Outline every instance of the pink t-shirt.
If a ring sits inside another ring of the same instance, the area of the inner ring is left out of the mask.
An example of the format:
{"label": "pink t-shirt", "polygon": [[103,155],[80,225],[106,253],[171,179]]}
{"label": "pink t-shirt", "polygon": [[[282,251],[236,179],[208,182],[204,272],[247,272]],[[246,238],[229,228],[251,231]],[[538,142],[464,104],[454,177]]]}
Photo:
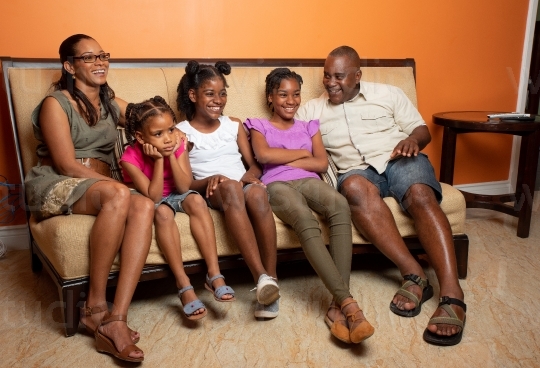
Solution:
{"label": "pink t-shirt", "polygon": [[[150,180],[153,176],[154,162],[152,158],[144,154],[141,144],[137,143],[133,146],[128,146],[122,156],[120,162],[124,161],[129,163],[140,169]],[[167,196],[171,193],[176,190],[175,184],[169,159],[165,159],[164,166],[163,198]],[[131,183],[133,182],[126,170],[122,168],[124,183]],[[182,144],[174,153],[177,159],[185,150],[185,144]]]}

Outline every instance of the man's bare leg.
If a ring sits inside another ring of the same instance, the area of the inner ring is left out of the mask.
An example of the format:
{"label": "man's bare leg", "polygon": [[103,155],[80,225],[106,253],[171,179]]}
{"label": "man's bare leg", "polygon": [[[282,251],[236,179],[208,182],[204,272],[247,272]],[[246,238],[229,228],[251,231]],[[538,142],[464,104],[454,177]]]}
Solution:
{"label": "man's bare leg", "polygon": [[[416,230],[420,241],[429,258],[431,264],[437,276],[440,287],[440,296],[446,296],[464,301],[464,295],[458,281],[457,268],[454,246],[450,225],[446,216],[439,205],[433,191],[429,186],[422,184],[415,184],[407,191],[403,203],[408,212],[414,220]],[[461,327],[445,324],[428,325],[428,330],[439,335],[449,336],[459,332]],[[465,318],[465,312],[460,306],[450,305],[461,321]],[[449,316],[442,308],[438,308],[432,317]]]}

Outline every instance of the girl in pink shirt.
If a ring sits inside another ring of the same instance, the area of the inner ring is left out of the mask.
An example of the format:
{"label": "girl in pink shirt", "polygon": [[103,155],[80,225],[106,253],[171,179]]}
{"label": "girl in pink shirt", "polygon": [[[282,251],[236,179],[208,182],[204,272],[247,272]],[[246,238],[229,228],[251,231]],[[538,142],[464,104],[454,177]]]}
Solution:
{"label": "girl in pink shirt", "polygon": [[126,111],[126,137],[130,144],[121,158],[121,162],[125,182],[131,184],[137,191],[153,200],[156,204],[155,217],[154,222],[157,242],[172,270],[179,290],[178,296],[184,306],[183,311],[188,319],[195,320],[202,318],[207,314],[206,307],[197,297],[184,270],[180,242],[180,235],[174,219],[175,212],[182,212],[190,215],[190,228],[208,267],[205,287],[213,293],[216,300],[222,302],[235,301],[233,289],[225,285],[224,279],[219,270],[214,225],[205,201],[196,191],[189,190],[192,180],[191,170],[185,149],[185,139],[175,127],[176,121],[174,112],[162,97],[157,96],[138,104],[128,104]]}

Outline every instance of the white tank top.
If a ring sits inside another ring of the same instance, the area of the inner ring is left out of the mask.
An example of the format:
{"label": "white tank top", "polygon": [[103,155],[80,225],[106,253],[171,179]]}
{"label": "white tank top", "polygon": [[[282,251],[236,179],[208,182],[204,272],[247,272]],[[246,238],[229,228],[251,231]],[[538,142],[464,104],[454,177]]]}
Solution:
{"label": "white tank top", "polygon": [[246,170],[243,164],[242,159],[237,142],[239,123],[231,120],[227,115],[219,117],[220,125],[214,132],[206,134],[200,132],[191,126],[187,120],[178,123],[176,127],[186,134],[189,141],[193,143],[193,147],[189,153],[189,158],[194,179],[197,180],[220,174],[234,180],[240,181]]}

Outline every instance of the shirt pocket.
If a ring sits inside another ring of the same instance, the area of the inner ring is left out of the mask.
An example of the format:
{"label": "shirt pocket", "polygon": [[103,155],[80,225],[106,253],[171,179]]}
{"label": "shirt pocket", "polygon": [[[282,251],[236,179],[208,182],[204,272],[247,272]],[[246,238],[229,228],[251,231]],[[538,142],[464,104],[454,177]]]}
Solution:
{"label": "shirt pocket", "polygon": [[322,136],[326,136],[330,134],[334,129],[335,131],[336,126],[334,125],[327,124],[325,125],[321,125],[319,129],[321,133]]}
{"label": "shirt pocket", "polygon": [[396,125],[392,116],[384,109],[374,109],[370,111],[361,114],[363,124],[363,128],[367,131],[374,133],[375,132],[382,132],[393,129]]}
{"label": "shirt pocket", "polygon": [[328,148],[332,148],[333,144],[337,141],[335,134],[338,131],[336,130],[337,126],[336,125],[328,124],[324,125],[321,125],[319,129],[323,143],[324,146]]}

